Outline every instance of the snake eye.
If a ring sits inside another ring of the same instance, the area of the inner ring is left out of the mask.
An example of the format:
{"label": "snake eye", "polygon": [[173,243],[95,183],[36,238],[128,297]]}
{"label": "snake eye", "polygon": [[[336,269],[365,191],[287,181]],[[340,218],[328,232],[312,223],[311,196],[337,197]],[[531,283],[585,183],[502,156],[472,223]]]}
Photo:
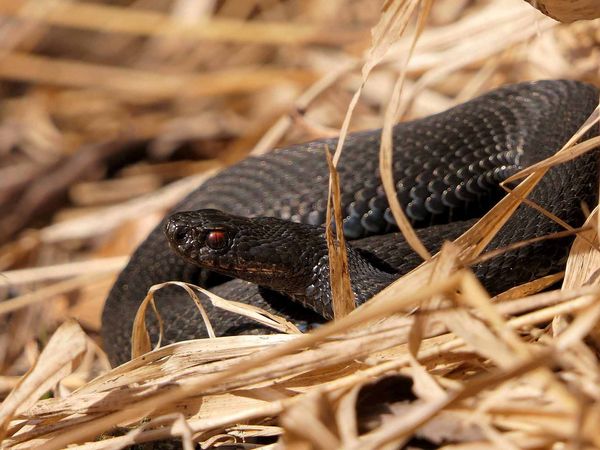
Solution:
{"label": "snake eye", "polygon": [[218,250],[222,249],[226,247],[228,241],[226,232],[218,230],[216,230],[209,233],[206,238],[206,245],[210,248],[214,250]]}

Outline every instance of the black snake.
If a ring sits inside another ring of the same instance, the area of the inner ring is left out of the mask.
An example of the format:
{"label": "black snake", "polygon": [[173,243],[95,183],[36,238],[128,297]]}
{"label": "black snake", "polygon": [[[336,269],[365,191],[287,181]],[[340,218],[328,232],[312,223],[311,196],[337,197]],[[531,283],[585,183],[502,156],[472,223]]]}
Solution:
{"label": "black snake", "polygon": [[[138,248],[112,288],[103,311],[103,340],[113,365],[129,359],[131,327],[138,306],[150,285],[169,280],[211,283],[210,275],[191,262],[198,262],[215,271],[257,283],[280,293],[257,288],[255,284],[235,279],[214,288],[218,293],[281,312],[303,324],[323,319],[289,301],[290,296],[327,318],[331,316],[327,258],[322,226],[325,220],[328,171],[323,147],[335,148],[336,139],[323,139],[278,150],[265,156],[247,159],[223,171],[189,194],[174,210],[178,211],[203,210],[177,214],[162,222]],[[428,248],[436,252],[443,240],[456,238],[504,194],[498,183],[522,168],[551,155],[569,139],[598,105],[599,90],[590,85],[572,81],[537,81],[506,86],[436,115],[397,125],[394,130],[394,177],[400,202]],[[358,302],[364,301],[391,281],[416,266],[420,261],[397,232],[378,175],[379,129],[351,134],[347,139],[339,166],[345,234],[352,241],[350,251],[350,274]],[[575,227],[583,223],[582,201],[593,207],[597,194],[597,155],[592,153],[552,169],[528,197]],[[507,253],[473,268],[488,290],[497,293],[520,283],[561,270],[564,265],[571,239],[545,240]],[[167,342],[206,336],[206,331],[193,302],[174,287],[159,292],[159,309],[164,320]],[[521,205],[487,249],[503,247],[510,243],[559,231],[561,227],[529,207]],[[217,334],[252,332],[259,328],[245,318],[219,310],[211,310]],[[170,248],[164,230],[176,250]]]}

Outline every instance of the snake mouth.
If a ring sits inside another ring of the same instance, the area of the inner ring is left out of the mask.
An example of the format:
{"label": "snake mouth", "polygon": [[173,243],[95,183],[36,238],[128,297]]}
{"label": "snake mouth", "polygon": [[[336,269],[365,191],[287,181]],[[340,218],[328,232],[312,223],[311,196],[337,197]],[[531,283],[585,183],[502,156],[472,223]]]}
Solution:
{"label": "snake mouth", "polygon": [[264,283],[271,282],[275,279],[283,279],[288,275],[286,271],[276,267],[259,265],[242,261],[235,262],[229,261],[223,261],[222,258],[220,260],[212,259],[205,259],[200,265],[205,268],[229,276],[233,276],[248,281],[260,283]]}

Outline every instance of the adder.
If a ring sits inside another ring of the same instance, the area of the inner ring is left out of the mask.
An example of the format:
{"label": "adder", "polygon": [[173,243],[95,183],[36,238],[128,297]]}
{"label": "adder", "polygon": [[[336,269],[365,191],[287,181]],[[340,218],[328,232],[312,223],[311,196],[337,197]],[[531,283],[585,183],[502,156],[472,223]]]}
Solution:
{"label": "adder", "polygon": [[[322,139],[277,150],[262,157],[252,157],[220,172],[183,199],[138,248],[110,291],[103,313],[102,338],[113,365],[129,359],[131,329],[136,310],[151,285],[172,279],[212,285],[216,293],[282,313],[303,327],[332,317],[328,262],[324,233],[328,175],[324,147],[335,148],[337,139]],[[434,253],[444,241],[456,238],[505,193],[498,184],[513,173],[555,153],[578,129],[598,105],[599,89],[589,84],[564,80],[548,80],[508,85],[435,115],[396,125],[393,134],[393,172],[398,198],[427,248]],[[349,134],[338,169],[342,187],[343,232],[349,240],[350,275],[357,302],[362,302],[421,262],[398,232],[381,185],[378,169],[380,129]],[[583,224],[582,202],[593,208],[597,200],[597,155],[593,152],[551,169],[528,197],[574,227]],[[488,290],[494,293],[563,269],[572,238],[541,241],[503,254],[472,268]],[[165,324],[165,342],[170,342],[206,336],[206,330],[193,302],[174,287],[159,291],[157,302]],[[528,206],[521,205],[489,245],[488,250],[562,230],[560,226]],[[208,307],[218,335],[261,331],[261,327],[246,318]],[[235,278],[225,282],[215,273]],[[597,126],[589,134],[598,135]]]}

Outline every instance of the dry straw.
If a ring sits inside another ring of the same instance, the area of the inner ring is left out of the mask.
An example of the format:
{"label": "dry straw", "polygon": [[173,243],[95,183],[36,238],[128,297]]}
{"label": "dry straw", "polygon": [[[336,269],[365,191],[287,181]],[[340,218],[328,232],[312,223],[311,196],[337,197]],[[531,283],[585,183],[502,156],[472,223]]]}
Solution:
{"label": "dry straw", "polygon": [[[343,252],[336,272],[343,278],[336,293],[336,320],[304,335],[280,317],[204,292],[214,306],[244,315],[281,332],[273,335],[216,337],[174,344],[151,351],[143,320],[157,285],[148,295],[135,324],[134,360],[111,370],[88,336],[98,332],[58,318],[86,304],[98,315],[104,298],[109,277],[122,267],[124,257],[167,208],[213,173],[204,171],[243,157],[252,146],[257,154],[289,140],[309,139],[341,128],[341,141],[331,161],[333,214],[340,227],[334,166],[343,155],[344,136],[352,129],[384,126],[380,165],[386,191],[392,198],[390,128],[397,119],[431,114],[506,82],[542,78],[575,78],[600,84],[598,21],[560,25],[520,1],[484,0],[475,2],[399,0],[385,2],[380,15],[368,2],[222,2],[216,12],[182,0],[171,11],[150,0],[142,7],[52,0],[0,1],[0,12],[6,19],[0,79],[26,81],[25,94],[8,99],[0,112],[7,126],[0,124],[0,150],[18,146],[24,155],[1,163],[24,176],[2,178],[0,202],[32,187],[41,192],[38,182],[87,144],[102,138],[117,143],[153,139],[155,154],[169,154],[178,144],[199,141],[208,166],[185,166],[195,174],[162,188],[155,194],[114,205],[98,179],[77,178],[71,205],[38,233],[21,233],[0,251],[7,289],[19,289],[15,297],[0,304],[0,319],[7,329],[0,334],[0,418],[1,448],[109,449],[167,438],[180,439],[188,450],[198,441],[204,447],[278,436],[283,447],[368,449],[397,448],[416,435],[449,448],[600,448],[597,424],[600,418],[599,299],[597,210],[593,208],[584,227],[560,234],[577,234],[565,271],[491,297],[464,264],[496,256],[481,252],[548,169],[598,147],[599,137],[576,144],[577,138],[600,120],[600,106],[575,137],[553,156],[511,178],[522,181],[469,231],[433,256],[421,245],[398,205],[392,204],[396,220],[424,263],[355,310],[346,285]],[[384,415],[358,407],[373,383],[392,375],[400,384],[376,397],[386,399],[408,382],[416,399],[390,402]],[[144,181],[162,185],[180,169],[161,163],[122,171],[121,177],[145,175]],[[193,286],[179,283],[195,300],[210,331],[210,320]],[[39,351],[34,329],[57,330]],[[549,0],[535,4],[558,18],[563,14]],[[563,288],[539,293],[563,278]],[[83,54],[67,44],[80,38]],[[343,242],[331,240],[329,248],[344,250]],[[196,15],[182,19],[186,7]],[[102,33],[88,41],[85,33]]]}

